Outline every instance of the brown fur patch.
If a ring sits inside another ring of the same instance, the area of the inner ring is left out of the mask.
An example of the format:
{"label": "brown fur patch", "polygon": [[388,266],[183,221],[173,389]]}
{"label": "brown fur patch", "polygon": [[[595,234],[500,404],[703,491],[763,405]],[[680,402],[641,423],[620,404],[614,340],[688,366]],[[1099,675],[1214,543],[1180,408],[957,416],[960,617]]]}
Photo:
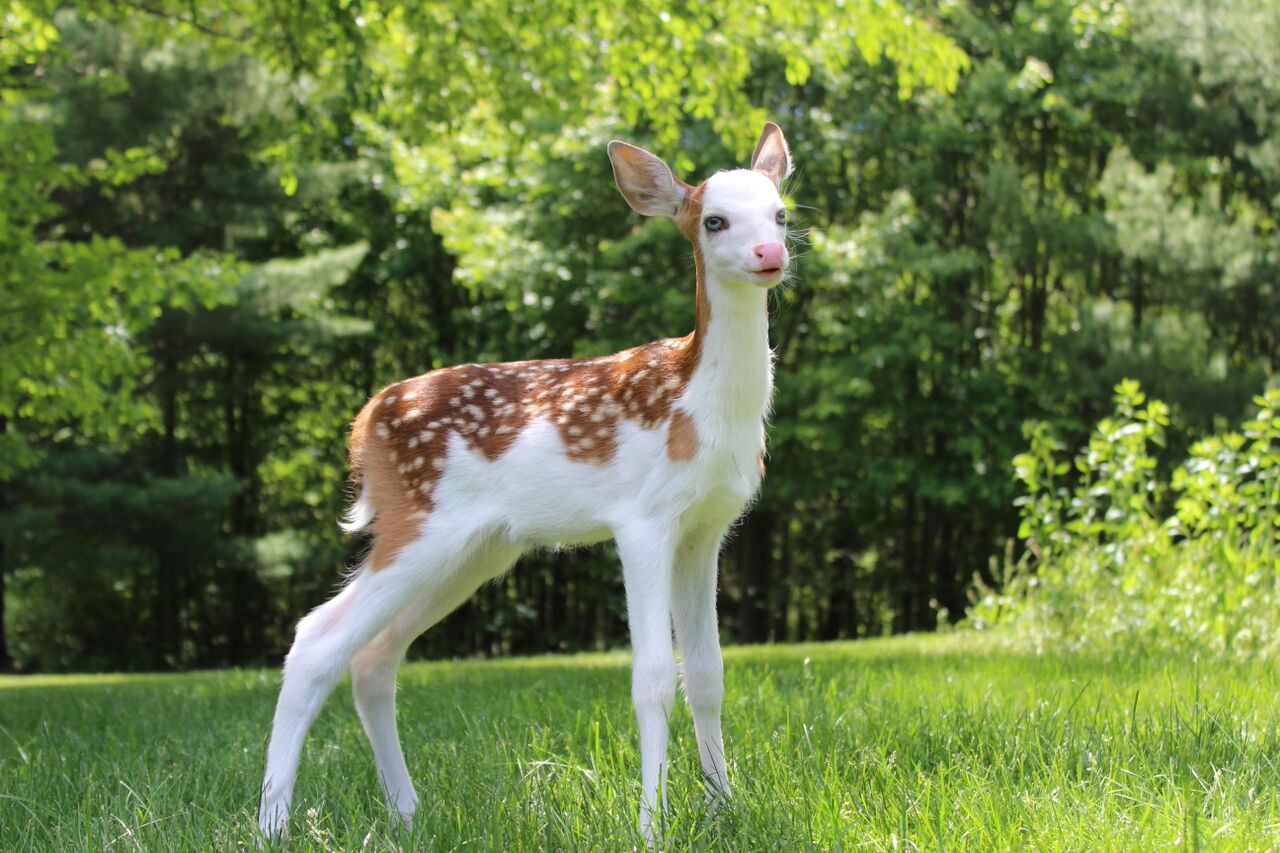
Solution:
{"label": "brown fur patch", "polygon": [[390,565],[403,548],[419,537],[421,528],[431,509],[430,499],[420,503],[406,496],[400,487],[399,479],[386,453],[385,443],[375,438],[372,443],[378,452],[371,454],[363,473],[377,511],[372,527],[375,537],[369,560],[374,572]]}
{"label": "brown fur patch", "polygon": [[695,247],[697,317],[694,332],[682,338],[659,340],[601,358],[529,361],[444,368],[388,386],[371,399],[353,422],[350,449],[353,476],[366,482],[376,518],[371,526],[376,537],[369,563],[373,570],[384,568],[415,538],[434,507],[434,490],[445,470],[450,437],[458,434],[472,450],[493,461],[503,455],[532,420],[545,418],[555,425],[570,460],[589,464],[606,465],[616,454],[620,422],[628,419],[649,430],[671,421],[667,444],[669,457],[685,461],[697,453],[698,437],[691,418],[683,412],[672,414],[674,404],[682,397],[700,359],[702,339],[711,318],[700,241],[702,200],[705,184],[687,188],[686,200],[675,221]]}
{"label": "brown fur patch", "polygon": [[699,440],[696,428],[692,418],[685,411],[676,411],[672,416],[666,443],[667,453],[670,459],[674,461],[689,461],[695,457],[699,446]]}
{"label": "brown fur patch", "polygon": [[685,184],[686,197],[681,209],[675,218],[676,225],[695,248],[695,288],[696,312],[695,329],[692,336],[698,345],[696,358],[700,357],[701,341],[706,332],[710,319],[710,306],[705,283],[705,264],[700,242],[703,199],[706,185],[705,181],[695,187]]}

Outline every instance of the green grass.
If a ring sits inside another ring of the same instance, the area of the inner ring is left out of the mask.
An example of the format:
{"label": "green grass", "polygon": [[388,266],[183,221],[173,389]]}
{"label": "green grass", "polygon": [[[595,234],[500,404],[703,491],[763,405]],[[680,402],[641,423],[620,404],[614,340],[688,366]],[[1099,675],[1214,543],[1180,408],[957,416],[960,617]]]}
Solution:
{"label": "green grass", "polygon": [[[756,850],[1043,850],[1276,849],[1280,841],[1280,717],[1276,668],[1256,663],[1202,665],[1171,659],[1107,662],[1074,657],[1032,657],[1002,649],[983,637],[961,634],[821,645],[740,648],[727,650],[726,736],[736,793],[732,801],[714,812],[703,805],[690,717],[682,705],[674,715],[667,835],[670,849]],[[628,657],[621,653],[502,661],[413,664],[401,674],[400,726],[423,805],[413,829],[397,833],[382,809],[372,760],[346,691],[336,694],[313,730],[303,759],[289,849],[617,850],[635,847],[638,770],[628,686]],[[0,850],[255,849],[256,795],[278,674],[270,670],[171,675],[0,678]]]}

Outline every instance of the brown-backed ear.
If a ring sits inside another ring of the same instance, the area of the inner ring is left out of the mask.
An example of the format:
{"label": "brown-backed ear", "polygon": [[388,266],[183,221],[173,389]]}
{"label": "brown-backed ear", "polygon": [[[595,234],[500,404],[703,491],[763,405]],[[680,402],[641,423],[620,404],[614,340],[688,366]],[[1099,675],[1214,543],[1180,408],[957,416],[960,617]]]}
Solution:
{"label": "brown-backed ear", "polygon": [[688,187],[676,178],[669,167],[658,157],[642,149],[615,139],[608,144],[608,152],[617,186],[632,209],[646,216],[676,216],[687,194]]}
{"label": "brown-backed ear", "polygon": [[792,165],[787,143],[779,126],[771,121],[767,121],[752,156],[750,169],[766,174],[779,188],[781,183],[792,171]]}

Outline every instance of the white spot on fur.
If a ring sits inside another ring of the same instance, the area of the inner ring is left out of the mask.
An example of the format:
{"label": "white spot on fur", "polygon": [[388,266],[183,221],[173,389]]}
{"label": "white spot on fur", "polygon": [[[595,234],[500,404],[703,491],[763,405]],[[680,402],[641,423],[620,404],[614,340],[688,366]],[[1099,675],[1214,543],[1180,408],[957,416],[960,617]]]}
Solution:
{"label": "white spot on fur", "polygon": [[389,429],[386,424],[380,422],[375,425],[375,431],[378,436],[383,439],[387,439],[389,437],[390,433]]}

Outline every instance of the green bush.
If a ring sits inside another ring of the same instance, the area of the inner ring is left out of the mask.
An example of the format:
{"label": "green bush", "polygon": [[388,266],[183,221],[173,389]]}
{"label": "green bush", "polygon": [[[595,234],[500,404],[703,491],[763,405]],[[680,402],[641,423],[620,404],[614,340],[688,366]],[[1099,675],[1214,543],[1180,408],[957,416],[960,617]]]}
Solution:
{"label": "green bush", "polygon": [[1002,629],[1013,641],[1038,648],[1063,647],[1113,654],[1153,648],[1220,656],[1274,656],[1280,645],[1280,389],[1254,399],[1259,412],[1238,431],[1207,438],[1192,446],[1189,458],[1164,481],[1153,449],[1162,446],[1170,412],[1161,401],[1148,401],[1136,382],[1127,379],[1115,388],[1116,414],[1102,421],[1072,465],[1063,459],[1063,447],[1045,423],[1033,422],[1024,427],[1030,450],[1015,457],[1015,477],[1022,484],[1020,537],[1027,542],[1025,555],[1016,563],[1007,556],[998,571],[996,587],[976,579],[967,621],[975,629]]}

